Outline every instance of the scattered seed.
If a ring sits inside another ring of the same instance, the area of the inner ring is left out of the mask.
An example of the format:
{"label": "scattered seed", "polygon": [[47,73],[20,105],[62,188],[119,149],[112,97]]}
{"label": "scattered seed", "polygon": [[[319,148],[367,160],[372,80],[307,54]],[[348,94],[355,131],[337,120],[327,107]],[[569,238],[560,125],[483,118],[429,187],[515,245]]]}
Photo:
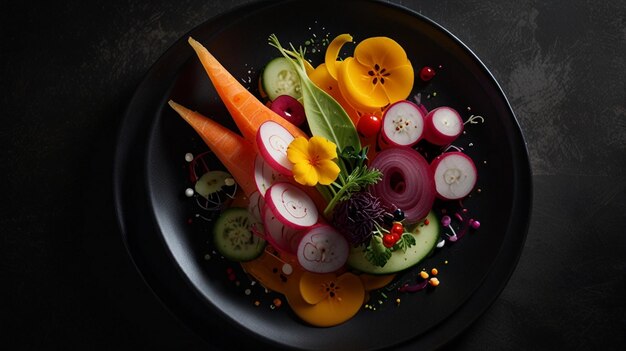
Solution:
{"label": "scattered seed", "polygon": [[273,304],[276,308],[280,308],[282,304],[282,300],[278,298],[276,298],[273,300]]}

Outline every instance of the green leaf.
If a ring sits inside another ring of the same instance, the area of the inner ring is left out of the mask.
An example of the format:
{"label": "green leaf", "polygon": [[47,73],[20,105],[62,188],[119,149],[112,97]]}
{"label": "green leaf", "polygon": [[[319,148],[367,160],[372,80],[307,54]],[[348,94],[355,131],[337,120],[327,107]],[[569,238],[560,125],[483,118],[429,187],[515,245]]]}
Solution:
{"label": "green leaf", "polygon": [[393,247],[394,251],[398,249],[402,249],[406,253],[407,249],[416,244],[416,240],[415,239],[410,233],[404,233],[401,237],[399,241]]}
{"label": "green leaf", "polygon": [[303,100],[303,104],[309,127],[313,135],[323,137],[331,141],[336,144],[340,152],[351,146],[354,150],[360,150],[360,141],[356,128],[347,114],[340,104],[324,91],[315,85],[309,78],[304,67],[304,53],[293,50],[286,50],[280,44],[276,36],[272,34],[269,39],[271,44],[279,50],[283,56],[289,59],[299,76],[301,81]]}
{"label": "green leaf", "polygon": [[382,243],[382,238],[378,235],[373,235],[371,240],[365,251],[365,258],[371,263],[376,266],[383,267],[391,257],[392,253],[390,249],[385,247]]}

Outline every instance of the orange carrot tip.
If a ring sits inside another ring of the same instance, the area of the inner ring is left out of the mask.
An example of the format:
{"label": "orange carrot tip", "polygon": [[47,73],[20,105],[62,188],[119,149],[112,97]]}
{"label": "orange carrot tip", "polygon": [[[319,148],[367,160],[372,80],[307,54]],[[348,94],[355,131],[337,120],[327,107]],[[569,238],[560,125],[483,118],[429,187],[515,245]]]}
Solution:
{"label": "orange carrot tip", "polygon": [[216,122],[171,100],[167,102],[200,136],[221,162],[243,190],[246,195],[249,195],[256,190],[256,184],[254,180],[254,160],[256,156],[254,146],[236,133]]}
{"label": "orange carrot tip", "polygon": [[259,100],[232,75],[201,43],[190,37],[188,41],[196,53],[207,74],[214,86],[217,93],[228,110],[244,138],[252,143],[256,146],[256,135],[258,130],[263,123],[270,120],[279,124],[285,128],[295,137],[302,136],[307,136],[300,129],[273,111]]}

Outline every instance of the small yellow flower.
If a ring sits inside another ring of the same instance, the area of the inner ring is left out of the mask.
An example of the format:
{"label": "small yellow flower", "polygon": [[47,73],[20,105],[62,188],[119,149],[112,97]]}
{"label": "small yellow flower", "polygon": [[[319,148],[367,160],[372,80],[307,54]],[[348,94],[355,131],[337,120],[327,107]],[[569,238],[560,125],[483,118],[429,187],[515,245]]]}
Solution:
{"label": "small yellow flower", "polygon": [[292,171],[296,181],[301,184],[311,186],[315,186],[318,182],[323,185],[329,185],[336,179],[340,171],[339,167],[333,160],[337,158],[336,145],[332,142],[322,137],[314,136],[308,140],[303,137],[295,138],[289,145],[287,151],[287,156],[290,162],[294,164]]}

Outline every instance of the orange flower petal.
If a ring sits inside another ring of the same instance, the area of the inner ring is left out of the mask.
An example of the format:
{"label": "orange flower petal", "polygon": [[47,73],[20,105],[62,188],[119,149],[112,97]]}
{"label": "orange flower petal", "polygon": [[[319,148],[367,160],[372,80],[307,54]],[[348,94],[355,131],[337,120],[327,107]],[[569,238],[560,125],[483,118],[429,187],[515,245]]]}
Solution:
{"label": "orange flower petal", "polygon": [[385,77],[385,82],[384,87],[390,104],[407,98],[412,90],[414,82],[414,71],[409,61],[406,61],[406,64],[398,66],[391,70],[389,76]]}
{"label": "orange flower petal", "polygon": [[[302,320],[315,326],[324,327],[334,326],[342,323],[350,319],[360,310],[365,298],[365,291],[360,279],[355,275],[351,273],[345,273],[338,277],[333,281],[327,281],[326,287],[333,288],[333,295],[329,289],[327,298],[322,299],[316,304],[312,304],[306,301],[303,297],[302,291],[310,288],[315,291],[319,291],[319,279],[312,276],[321,274],[308,272],[304,272],[301,277],[298,291],[294,290],[295,286],[291,285],[286,292],[286,296],[292,309]],[[303,294],[314,296],[319,297],[317,292],[307,292]],[[312,283],[302,283],[303,280],[308,280]],[[329,286],[334,282],[335,287]],[[323,276],[328,276],[328,274],[323,274]]]}
{"label": "orange flower petal", "polygon": [[380,67],[389,70],[405,64],[407,60],[407,56],[405,51],[397,42],[390,38],[386,37],[373,37],[364,40],[357,45],[354,52],[354,56],[357,61],[365,66],[373,68],[376,64]]}
{"label": "orange flower petal", "polygon": [[336,278],[336,274],[332,273],[319,274],[317,273],[305,272],[300,280],[300,292],[304,301],[310,304],[316,304],[329,297],[329,292],[330,288],[329,286],[330,282],[334,282]]}

